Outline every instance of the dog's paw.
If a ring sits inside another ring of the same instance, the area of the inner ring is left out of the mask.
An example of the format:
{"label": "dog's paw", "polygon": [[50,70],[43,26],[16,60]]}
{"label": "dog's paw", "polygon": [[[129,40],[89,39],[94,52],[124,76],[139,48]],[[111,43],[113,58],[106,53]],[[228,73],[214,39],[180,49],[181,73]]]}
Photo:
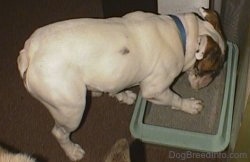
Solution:
{"label": "dog's paw", "polygon": [[137,95],[131,91],[127,90],[127,91],[122,92],[115,95],[115,96],[118,100],[119,101],[125,103],[129,105],[131,105],[135,102]]}
{"label": "dog's paw", "polygon": [[65,151],[66,151],[67,156],[71,159],[69,160],[76,161],[77,161],[83,158],[85,153],[85,152],[79,145],[74,143],[70,143]]}
{"label": "dog's paw", "polygon": [[91,93],[92,98],[93,97],[99,97],[103,95],[103,92],[93,91]]}
{"label": "dog's paw", "polygon": [[199,100],[192,98],[188,98],[190,99],[183,99],[182,104],[181,110],[188,113],[193,114],[197,114],[202,110],[203,106],[203,102],[200,100]]}

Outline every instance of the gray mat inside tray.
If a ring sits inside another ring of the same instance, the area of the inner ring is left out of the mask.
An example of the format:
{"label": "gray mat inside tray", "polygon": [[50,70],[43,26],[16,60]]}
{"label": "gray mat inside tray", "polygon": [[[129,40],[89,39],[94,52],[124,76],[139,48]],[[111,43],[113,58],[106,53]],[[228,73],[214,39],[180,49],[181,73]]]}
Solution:
{"label": "gray mat inside tray", "polygon": [[175,92],[184,98],[188,98],[193,97],[197,99],[201,99],[204,103],[204,107],[201,113],[195,115],[191,115],[181,111],[173,110],[167,106],[161,106],[153,104],[148,102],[146,108],[146,112],[144,116],[144,123],[152,125],[155,125],[163,127],[172,128],[189,131],[210,134],[216,134],[218,129],[219,123],[220,113],[223,101],[223,97],[225,84],[226,70],[226,65],[221,72],[209,86],[199,90],[194,90],[190,87],[186,73],[179,77],[172,87]]}

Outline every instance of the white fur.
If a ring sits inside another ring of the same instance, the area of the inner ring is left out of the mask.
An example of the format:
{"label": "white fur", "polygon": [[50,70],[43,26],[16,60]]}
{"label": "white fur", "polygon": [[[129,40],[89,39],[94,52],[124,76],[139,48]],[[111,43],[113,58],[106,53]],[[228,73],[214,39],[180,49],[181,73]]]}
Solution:
{"label": "white fur", "polygon": [[18,58],[18,66],[22,77],[26,76],[25,84],[28,91],[48,108],[56,122],[55,126],[52,131],[59,143],[71,160],[79,160],[84,156],[84,152],[79,145],[72,143],[69,137],[71,132],[77,128],[81,120],[85,107],[87,90],[93,90],[95,95],[101,95],[95,92],[107,92],[121,101],[130,104],[134,103],[136,95],[129,91],[121,92],[124,89],[136,85],[140,85],[143,97],[154,103],[164,105],[172,105],[174,109],[179,109],[192,114],[198,113],[202,108],[201,101],[194,99],[183,99],[168,88],[177,76],[183,71],[186,71],[193,67],[197,57],[199,59],[203,56],[195,56],[199,36],[204,34],[213,35],[216,41],[220,41],[216,32],[213,28],[200,20],[193,14],[184,14],[179,16],[184,25],[187,35],[186,54],[184,55],[178,29],[170,16],[139,12],[133,12],[121,18],[101,19],[77,19],[60,22],[43,27],[35,31],[30,38],[26,41],[25,45]]}
{"label": "white fur", "polygon": [[35,162],[35,159],[34,159],[29,156],[25,154],[19,153],[15,154],[8,151],[0,147],[0,162]]}
{"label": "white fur", "polygon": [[109,96],[116,97],[118,101],[125,103],[129,105],[131,105],[135,102],[137,95],[131,91],[127,90],[122,92],[121,92],[114,95],[113,94],[109,94],[111,95]]}
{"label": "white fur", "polygon": [[204,8],[199,8],[199,14],[202,16],[200,17],[204,17],[203,18],[207,16],[207,14]]}
{"label": "white fur", "polygon": [[203,59],[205,53],[207,42],[207,37],[204,35],[200,35],[202,36],[199,36],[198,40],[197,49],[195,55],[196,59],[199,60]]}

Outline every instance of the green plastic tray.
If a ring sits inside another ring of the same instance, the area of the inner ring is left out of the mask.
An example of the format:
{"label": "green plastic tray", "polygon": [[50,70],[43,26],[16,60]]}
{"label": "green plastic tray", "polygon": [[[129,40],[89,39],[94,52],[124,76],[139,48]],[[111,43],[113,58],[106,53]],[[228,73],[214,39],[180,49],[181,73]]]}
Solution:
{"label": "green plastic tray", "polygon": [[139,95],[137,99],[130,125],[130,130],[133,137],[141,140],[147,143],[157,144],[161,145],[193,150],[211,152],[219,152],[225,150],[229,143],[231,131],[232,119],[233,110],[234,104],[234,100],[236,80],[237,67],[238,59],[238,49],[236,45],[228,41],[228,51],[226,67],[226,75],[224,93],[223,100],[219,117],[218,125],[218,129],[215,134],[202,133],[168,127],[165,127],[157,125],[147,124],[143,121],[146,113],[146,108],[149,103]]}

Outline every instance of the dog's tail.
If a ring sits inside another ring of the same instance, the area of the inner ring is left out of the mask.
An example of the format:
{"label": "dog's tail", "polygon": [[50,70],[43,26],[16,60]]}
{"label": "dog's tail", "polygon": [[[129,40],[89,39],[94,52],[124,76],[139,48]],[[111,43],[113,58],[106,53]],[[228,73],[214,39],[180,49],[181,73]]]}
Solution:
{"label": "dog's tail", "polygon": [[31,37],[30,39],[28,39],[25,43],[24,47],[19,53],[19,55],[17,59],[17,63],[20,74],[23,80],[25,81],[26,77],[26,73],[28,69],[30,62],[31,58],[34,54],[37,48],[37,46],[35,46],[35,41],[32,41]]}
{"label": "dog's tail", "polygon": [[17,59],[17,63],[20,74],[23,80],[25,86],[27,86],[27,82],[26,79],[27,79],[26,77],[28,69],[30,64],[31,58],[34,54],[37,48],[36,44],[35,46],[35,41],[32,41],[31,37],[30,39],[28,39],[25,43],[24,47],[19,53],[19,55]]}
{"label": "dog's tail", "polygon": [[21,50],[17,59],[18,68],[21,76],[24,80],[26,75],[26,74],[29,64],[29,58],[26,50],[25,48]]}

